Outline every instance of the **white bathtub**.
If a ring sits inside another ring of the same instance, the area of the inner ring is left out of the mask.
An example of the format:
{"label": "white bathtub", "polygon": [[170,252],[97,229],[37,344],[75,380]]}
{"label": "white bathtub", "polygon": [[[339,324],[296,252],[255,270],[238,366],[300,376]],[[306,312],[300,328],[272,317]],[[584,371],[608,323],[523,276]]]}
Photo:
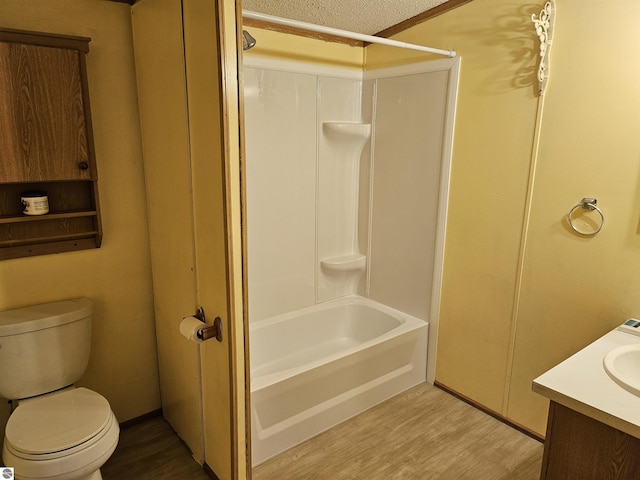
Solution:
{"label": "white bathtub", "polygon": [[274,455],[316,435],[341,422],[425,380],[426,374],[428,323],[360,296],[351,296],[257,322],[250,326],[252,438],[253,465],[257,465]]}

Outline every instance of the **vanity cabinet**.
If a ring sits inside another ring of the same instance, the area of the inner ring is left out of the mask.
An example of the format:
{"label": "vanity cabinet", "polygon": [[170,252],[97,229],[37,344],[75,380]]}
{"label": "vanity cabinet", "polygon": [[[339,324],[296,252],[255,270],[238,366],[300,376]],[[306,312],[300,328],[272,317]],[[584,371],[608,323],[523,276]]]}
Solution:
{"label": "vanity cabinet", "polygon": [[618,348],[637,349],[640,344],[640,337],[617,327],[533,380],[532,389],[550,400],[541,478],[547,480],[640,480],[640,397],[629,391],[611,377],[605,369],[603,359]]}
{"label": "vanity cabinet", "polygon": [[592,480],[637,480],[640,476],[640,440],[630,435],[557,403],[552,401],[550,407],[541,478],[543,480],[565,480],[569,479]]}
{"label": "vanity cabinet", "polygon": [[[0,29],[0,260],[100,247],[102,235],[97,186],[97,173],[92,134],[85,56],[89,49],[89,38],[57,35]],[[27,191],[43,191],[49,199],[49,213],[42,215],[26,215],[22,213],[21,194]]]}

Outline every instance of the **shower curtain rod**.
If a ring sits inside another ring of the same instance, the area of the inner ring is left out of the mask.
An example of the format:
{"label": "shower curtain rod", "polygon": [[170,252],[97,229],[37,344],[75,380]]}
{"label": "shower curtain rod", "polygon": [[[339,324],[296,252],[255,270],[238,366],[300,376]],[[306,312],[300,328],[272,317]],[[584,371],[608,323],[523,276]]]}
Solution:
{"label": "shower curtain rod", "polygon": [[312,31],[366,42],[426,52],[451,57],[456,57],[456,51],[438,49],[374,36],[352,32],[294,20],[274,16],[251,11],[243,10],[242,15],[246,18]]}

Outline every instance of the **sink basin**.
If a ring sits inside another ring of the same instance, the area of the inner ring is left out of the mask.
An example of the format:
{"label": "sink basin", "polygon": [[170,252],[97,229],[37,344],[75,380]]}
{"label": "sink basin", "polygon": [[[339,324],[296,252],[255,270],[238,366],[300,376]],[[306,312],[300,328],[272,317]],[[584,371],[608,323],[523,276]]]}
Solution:
{"label": "sink basin", "polygon": [[616,348],[605,355],[603,362],[605,370],[612,379],[619,385],[628,391],[640,397],[640,344],[633,344]]}

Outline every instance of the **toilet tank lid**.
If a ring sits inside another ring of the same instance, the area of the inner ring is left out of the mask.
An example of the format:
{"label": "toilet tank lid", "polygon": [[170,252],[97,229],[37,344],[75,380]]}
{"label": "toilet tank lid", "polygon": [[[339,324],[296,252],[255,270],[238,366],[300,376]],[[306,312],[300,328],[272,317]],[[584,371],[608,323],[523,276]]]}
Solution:
{"label": "toilet tank lid", "polygon": [[54,302],[24,307],[0,312],[0,337],[20,334],[48,328],[79,320],[92,314],[92,302],[86,298],[78,298],[74,299]]}

